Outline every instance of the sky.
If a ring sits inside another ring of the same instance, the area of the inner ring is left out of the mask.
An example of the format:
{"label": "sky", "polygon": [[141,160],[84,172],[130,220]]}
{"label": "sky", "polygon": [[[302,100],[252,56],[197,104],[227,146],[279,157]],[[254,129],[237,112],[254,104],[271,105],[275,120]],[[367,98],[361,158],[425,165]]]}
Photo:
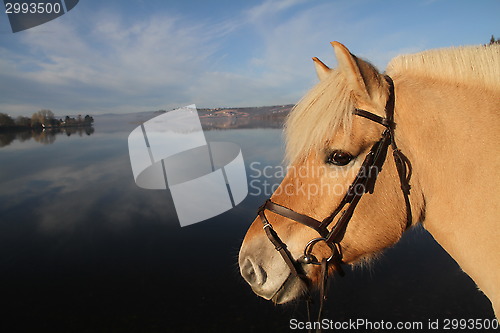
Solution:
{"label": "sky", "polygon": [[457,0],[388,1],[288,0],[241,1],[171,0],[81,0],[75,8],[57,19],[24,31],[12,33],[5,11],[0,12],[0,112],[14,116],[29,115],[41,109],[50,109],[57,115],[128,113],[163,109],[168,110],[192,104],[202,107],[234,107],[295,104],[317,81],[311,57],[316,56],[331,67],[337,66],[330,41],[339,41],[348,47],[352,53],[369,61],[383,71],[390,59],[399,54],[412,53],[434,48],[488,43],[492,34],[500,39],[500,0],[467,1]]}

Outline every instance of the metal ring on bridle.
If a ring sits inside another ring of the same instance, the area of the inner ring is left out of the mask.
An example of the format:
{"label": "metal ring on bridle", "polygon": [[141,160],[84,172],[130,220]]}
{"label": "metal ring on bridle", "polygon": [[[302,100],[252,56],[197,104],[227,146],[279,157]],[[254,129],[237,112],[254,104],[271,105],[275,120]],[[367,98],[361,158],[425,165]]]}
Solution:
{"label": "metal ring on bridle", "polygon": [[[316,243],[320,241],[325,241],[325,245],[326,243],[332,252],[331,256],[327,259],[327,262],[331,262],[330,261],[335,255],[337,251],[334,251],[326,242],[326,238],[321,237],[310,240],[308,243],[307,243],[304,249],[304,257],[306,257],[311,254],[313,248]],[[320,265],[322,264],[318,261],[309,263],[316,265]]]}

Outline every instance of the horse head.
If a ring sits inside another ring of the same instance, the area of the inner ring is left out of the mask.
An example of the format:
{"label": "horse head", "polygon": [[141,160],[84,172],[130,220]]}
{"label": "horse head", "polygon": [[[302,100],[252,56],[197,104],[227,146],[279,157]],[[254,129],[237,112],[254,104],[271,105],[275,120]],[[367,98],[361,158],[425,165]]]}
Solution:
{"label": "horse head", "polygon": [[[377,157],[381,160],[377,167],[377,180],[366,180],[363,191],[371,185],[370,194],[358,197],[359,203],[354,212],[346,213],[352,202],[346,202],[346,197],[351,198],[352,185],[357,183],[370,154],[380,145],[382,133],[393,125],[372,119],[387,119],[387,106],[391,97],[391,85],[375,67],[351,54],[345,46],[337,42],[332,42],[339,66],[333,70],[316,58],[313,59],[320,82],[295,106],[285,125],[287,159],[291,162],[287,174],[271,198],[272,205],[264,206],[248,230],[239,253],[239,263],[241,274],[257,295],[279,304],[294,300],[312,287],[319,286],[322,275],[320,265],[309,265],[311,259],[318,263],[336,257],[344,264],[353,264],[366,261],[381,250],[397,242],[407,227],[407,211],[396,164],[388,153]],[[347,225],[335,235],[334,245],[325,241],[326,235],[342,214],[351,214]],[[329,228],[316,230],[296,221],[309,218],[322,222],[331,217]],[[363,110],[373,118],[357,116],[354,110]],[[328,274],[340,269],[340,265],[328,265]],[[289,212],[281,214],[280,208]],[[268,236],[269,231],[278,236]],[[287,263],[287,256],[293,264]],[[378,174],[382,165],[384,170]],[[305,217],[292,218],[296,215]]]}

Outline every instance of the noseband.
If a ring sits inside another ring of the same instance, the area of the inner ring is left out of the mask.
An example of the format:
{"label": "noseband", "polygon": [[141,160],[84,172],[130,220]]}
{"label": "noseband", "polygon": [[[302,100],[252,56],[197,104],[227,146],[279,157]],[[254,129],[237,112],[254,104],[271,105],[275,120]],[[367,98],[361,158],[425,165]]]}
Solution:
{"label": "noseband", "polygon": [[[394,89],[393,80],[388,76],[384,76],[389,85],[389,96],[385,107],[386,117],[381,117],[365,110],[355,109],[353,114],[366,118],[385,127],[380,140],[374,144],[365,158],[359,171],[340,203],[329,216],[320,221],[268,200],[259,208],[258,213],[264,225],[263,227],[267,236],[280,254],[290,269],[292,274],[302,280],[309,286],[309,280],[304,272],[303,265],[309,264],[322,266],[323,278],[320,285],[326,285],[326,280],[328,265],[333,265],[342,277],[344,273],[342,267],[343,262],[342,249],[340,244],[353,213],[363,194],[368,192],[372,195],[378,174],[381,170],[386,158],[388,147],[391,146],[395,163],[397,169],[406,206],[406,228],[410,227],[412,223],[412,215],[409,197],[410,192],[411,164],[407,157],[399,150],[395,142],[394,101]],[[303,254],[299,259],[295,260],[268,220],[265,213],[266,210],[303,224],[315,230],[320,236],[309,241],[305,246]],[[320,242],[324,242],[331,249],[331,256],[320,261],[312,254],[313,247]],[[340,213],[340,216],[334,224],[335,219]],[[321,289],[323,295],[325,286]],[[334,223],[333,228],[328,228]],[[324,298],[322,294],[321,304]]]}

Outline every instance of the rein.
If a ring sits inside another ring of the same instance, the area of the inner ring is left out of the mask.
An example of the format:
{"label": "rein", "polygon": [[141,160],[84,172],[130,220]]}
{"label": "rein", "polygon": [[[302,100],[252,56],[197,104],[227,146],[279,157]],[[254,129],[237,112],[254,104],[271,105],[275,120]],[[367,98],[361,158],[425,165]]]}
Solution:
{"label": "rein", "polygon": [[[392,79],[386,74],[385,78],[389,86],[389,97],[385,107],[386,117],[381,117],[368,111],[360,109],[354,109],[353,114],[368,119],[385,127],[381,137],[372,147],[364,160],[360,169],[340,203],[331,214],[321,221],[315,219],[309,216],[296,212],[291,209],[273,202],[269,198],[258,210],[258,214],[261,219],[265,233],[290,269],[292,275],[302,280],[306,285],[310,286],[310,281],[305,272],[303,266],[309,264],[321,266],[320,295],[320,302],[317,322],[321,321],[323,306],[326,299],[327,287],[328,269],[331,264],[341,276],[345,275],[342,268],[343,260],[341,242],[358,203],[365,193],[373,193],[376,180],[386,159],[388,148],[391,147],[399,178],[406,207],[406,229],[412,225],[412,212],[409,198],[410,192],[410,182],[412,171],[411,164],[407,157],[398,149],[395,139],[394,104],[395,104],[394,87]],[[303,224],[315,230],[320,236],[309,241],[305,246],[303,254],[299,259],[295,260],[287,248],[286,244],[282,241],[265,215],[266,210]],[[319,242],[324,242],[331,249],[331,256],[320,261],[312,254],[313,247]],[[308,320],[310,320],[310,297],[308,297]],[[340,213],[340,216],[330,230],[328,228]]]}

